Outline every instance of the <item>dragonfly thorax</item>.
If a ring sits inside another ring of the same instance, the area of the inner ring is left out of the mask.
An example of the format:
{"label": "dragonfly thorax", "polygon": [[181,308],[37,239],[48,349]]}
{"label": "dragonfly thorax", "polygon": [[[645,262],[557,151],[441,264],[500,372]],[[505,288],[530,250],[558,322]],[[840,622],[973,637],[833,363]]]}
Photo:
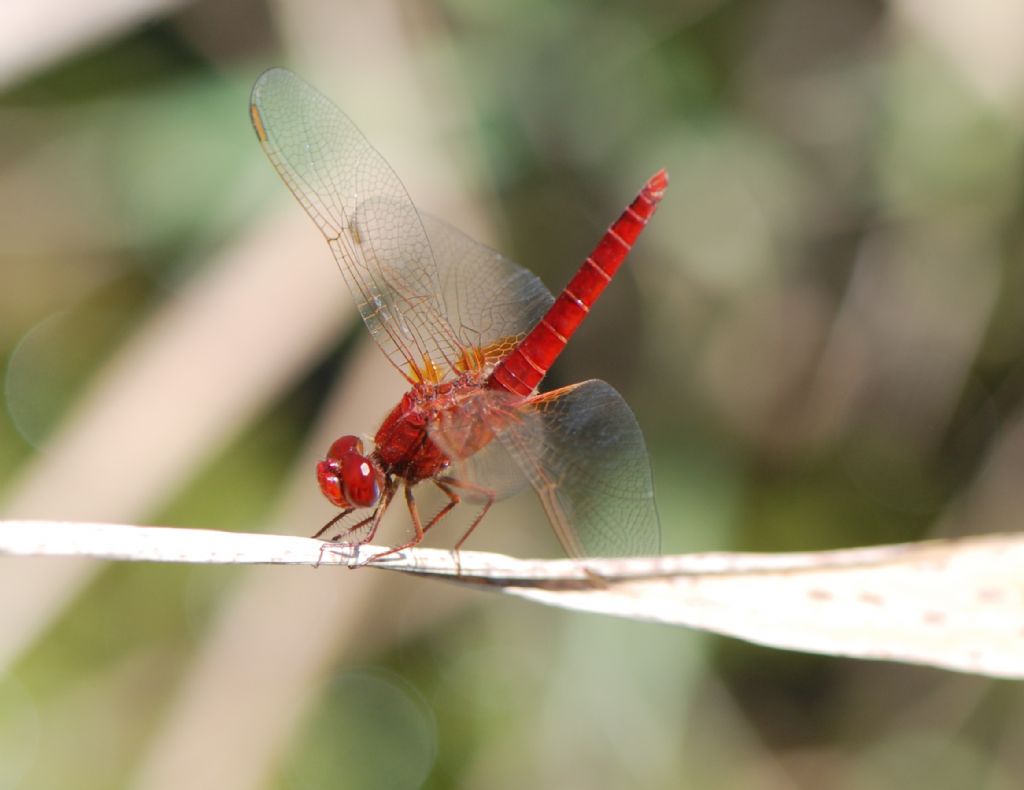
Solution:
{"label": "dragonfly thorax", "polygon": [[437,475],[448,468],[451,460],[431,436],[431,432],[449,415],[459,412],[466,397],[479,390],[479,376],[472,373],[465,373],[458,378],[437,384],[422,382],[414,385],[384,420],[376,435],[374,456],[387,476],[396,475],[411,484]]}

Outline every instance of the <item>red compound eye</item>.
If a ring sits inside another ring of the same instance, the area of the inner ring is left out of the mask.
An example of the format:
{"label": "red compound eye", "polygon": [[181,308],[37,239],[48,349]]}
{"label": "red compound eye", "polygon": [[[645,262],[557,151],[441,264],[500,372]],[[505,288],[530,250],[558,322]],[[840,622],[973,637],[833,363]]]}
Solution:
{"label": "red compound eye", "polygon": [[351,450],[342,455],[341,462],[340,477],[347,501],[357,507],[370,507],[378,501],[380,494],[379,474],[373,463],[359,452]]}
{"label": "red compound eye", "polygon": [[339,477],[339,467],[338,462],[329,460],[319,462],[316,471],[318,484],[325,497],[336,506],[343,509],[350,507],[342,492],[341,481]]}
{"label": "red compound eye", "polygon": [[340,462],[343,456],[348,452],[353,451],[362,456],[363,450],[363,443],[359,437],[352,435],[346,435],[337,439],[330,447],[327,453],[326,458],[333,461]]}
{"label": "red compound eye", "polygon": [[382,475],[373,462],[363,454],[363,443],[357,436],[347,435],[339,438],[330,446],[325,459],[317,465],[317,479],[321,490],[325,497],[336,506],[343,509],[355,507],[370,507],[377,503],[380,496]]}

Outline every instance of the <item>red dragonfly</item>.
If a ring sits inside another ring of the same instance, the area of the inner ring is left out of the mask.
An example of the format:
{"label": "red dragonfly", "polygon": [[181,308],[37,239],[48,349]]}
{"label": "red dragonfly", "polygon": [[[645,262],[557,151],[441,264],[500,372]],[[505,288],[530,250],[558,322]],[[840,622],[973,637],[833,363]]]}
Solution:
{"label": "red dragonfly", "polygon": [[[343,112],[290,71],[272,68],[260,77],[252,90],[250,114],[258,139],[278,173],[325,236],[370,333],[411,387],[380,425],[369,453],[354,434],[336,439],[316,469],[322,494],[342,511],[313,537],[335,530],[330,539],[356,545],[371,541],[388,506],[402,486],[415,534],[408,542],[384,553],[390,554],[418,544],[464,497],[481,509],[454,548],[459,549],[496,500],[530,484],[534,488],[564,549],[572,556],[653,554],[659,551],[660,537],[649,462],[640,428],[622,397],[607,383],[595,379],[539,394],[537,386],[625,258],[668,186],[664,170],[654,175],[606,233],[557,300],[529,271],[440,221],[418,211],[396,174]],[[414,485],[429,480],[448,497],[446,505],[424,522],[413,494]]]}

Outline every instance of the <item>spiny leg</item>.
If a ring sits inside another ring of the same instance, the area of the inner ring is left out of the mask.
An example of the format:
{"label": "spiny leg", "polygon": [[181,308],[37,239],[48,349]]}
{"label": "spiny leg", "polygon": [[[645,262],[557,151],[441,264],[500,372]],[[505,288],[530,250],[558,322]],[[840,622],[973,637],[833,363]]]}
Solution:
{"label": "spiny leg", "polygon": [[416,545],[422,541],[427,531],[437,524],[457,505],[461,502],[461,497],[448,485],[448,481],[435,478],[434,483],[449,497],[449,502],[445,505],[419,530],[422,523],[415,500],[410,488],[406,486],[406,496],[412,520],[417,533],[413,539],[407,543],[372,557],[366,561],[376,560],[389,554],[398,552]]}
{"label": "spiny leg", "polygon": [[461,563],[459,551],[461,547],[484,517],[496,500],[496,493],[492,490],[473,483],[452,478],[448,478],[443,481],[437,481],[439,486],[453,498],[454,502],[460,501],[461,497],[449,488],[460,488],[480,495],[486,499],[483,507],[467,530],[454,546],[453,551],[455,558],[457,576],[461,576]]}
{"label": "spiny leg", "polygon": [[353,512],[354,512],[355,508],[348,508],[333,517],[322,527],[310,537],[314,539],[318,538],[322,535],[338,522]]}
{"label": "spiny leg", "polygon": [[[367,535],[355,542],[355,545],[360,545],[372,542],[379,528],[385,513],[395,492],[395,485],[388,485],[385,489],[372,515],[347,530],[343,534],[349,534],[361,528],[367,523],[372,521],[372,526]],[[337,535],[334,539],[341,537],[341,535]]]}
{"label": "spiny leg", "polygon": [[[362,563],[363,565],[380,560],[382,558],[402,551],[418,544],[423,540],[425,531],[422,523],[411,487],[407,484],[405,488],[405,497],[415,531],[414,537],[406,543],[370,557]],[[378,525],[375,525],[369,540],[376,531]],[[436,517],[431,521],[431,525],[436,522]]]}
{"label": "spiny leg", "polygon": [[[342,532],[325,539],[320,548],[320,555],[317,562],[314,567],[319,567],[323,554],[328,548],[330,543],[340,543],[345,546],[358,546],[370,538],[352,543],[346,543],[338,540],[348,534],[363,527],[376,516],[376,511],[375,513]],[[354,508],[350,508],[329,521],[326,525],[312,537],[317,538],[322,534],[331,526],[349,514],[354,512]]]}
{"label": "spiny leg", "polygon": [[[330,537],[321,547],[321,555],[327,548],[327,543],[340,543],[344,545],[357,547],[367,543],[372,542],[379,528],[384,514],[388,507],[396,486],[386,487],[377,505],[369,516],[361,520],[352,526]],[[315,537],[320,536],[331,526],[355,510],[355,508],[349,508],[329,521],[327,525],[316,533]],[[355,541],[346,542],[341,539],[364,528],[368,524],[372,525],[367,534]]]}
{"label": "spiny leg", "polygon": [[[481,510],[463,535],[454,546],[454,550],[457,552],[479,524],[497,499],[495,491],[470,482],[447,477],[442,487],[449,486],[480,495],[486,500]],[[458,494],[448,491],[449,495],[459,499]]]}
{"label": "spiny leg", "polygon": [[457,505],[461,502],[460,496],[451,489],[444,480],[434,478],[433,482],[448,496],[449,501],[424,527],[424,534],[433,527]]}
{"label": "spiny leg", "polygon": [[[329,538],[329,542],[334,542],[349,543],[352,545],[359,545],[370,541],[375,533],[377,524],[379,523],[378,510],[375,510],[371,515]],[[377,521],[366,536],[354,541],[344,541],[342,539],[362,529],[368,524]]]}
{"label": "spiny leg", "polygon": [[[341,520],[353,512],[356,508],[348,508],[331,518],[327,523],[311,536],[311,540],[319,538],[333,526]],[[318,568],[322,560],[323,554],[327,547],[327,542],[334,542],[333,538],[326,540],[321,546],[318,559],[313,568]]]}

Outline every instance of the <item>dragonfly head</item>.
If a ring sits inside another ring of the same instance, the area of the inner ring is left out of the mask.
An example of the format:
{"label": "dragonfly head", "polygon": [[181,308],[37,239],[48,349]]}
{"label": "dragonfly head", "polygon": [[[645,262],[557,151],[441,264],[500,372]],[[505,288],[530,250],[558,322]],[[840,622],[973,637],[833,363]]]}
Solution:
{"label": "dragonfly head", "polygon": [[336,506],[343,509],[372,507],[379,500],[382,490],[383,474],[372,458],[363,454],[363,443],[357,436],[347,435],[339,438],[331,445],[324,460],[317,464],[317,479],[323,495]]}

